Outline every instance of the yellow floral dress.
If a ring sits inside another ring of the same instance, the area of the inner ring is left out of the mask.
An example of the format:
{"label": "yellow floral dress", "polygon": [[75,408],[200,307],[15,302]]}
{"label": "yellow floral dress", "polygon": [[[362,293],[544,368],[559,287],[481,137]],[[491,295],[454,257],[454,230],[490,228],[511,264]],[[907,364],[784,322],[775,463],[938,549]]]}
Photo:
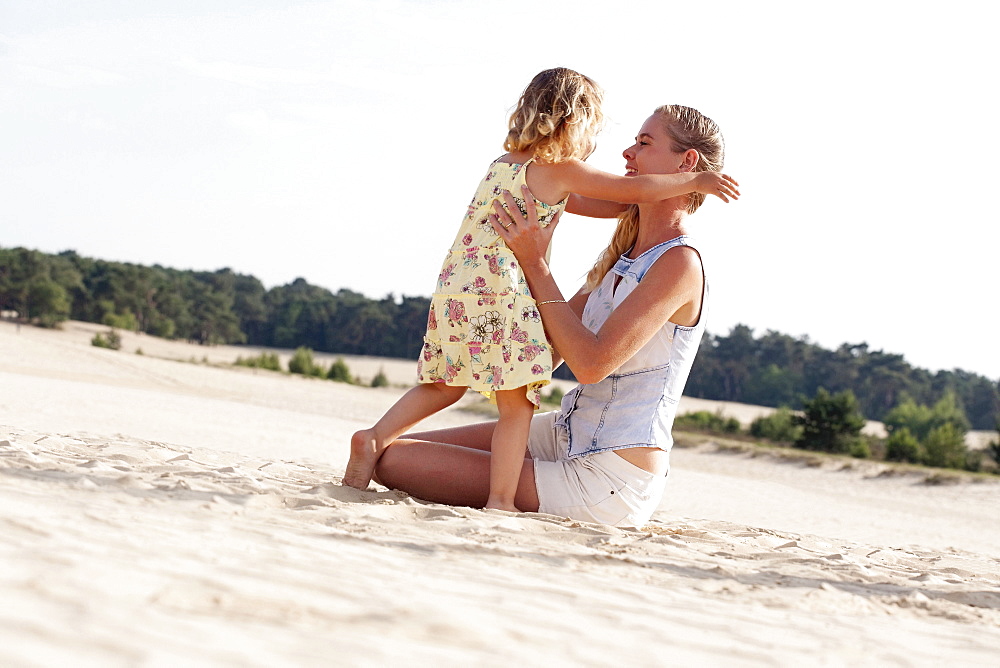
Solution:
{"label": "yellow floral dress", "polygon": [[[445,259],[431,302],[424,344],[418,364],[418,380],[422,383],[440,382],[471,388],[496,401],[491,392],[525,387],[528,399],[539,406],[540,391],[551,379],[552,355],[535,301],[513,254],[489,224],[488,215],[493,212],[492,203],[506,190],[520,194],[530,160],[522,164],[494,161],[471,202],[455,240]],[[544,226],[566,205],[566,199],[554,206],[536,201],[540,224]],[[524,212],[524,201],[514,195],[519,206]]]}

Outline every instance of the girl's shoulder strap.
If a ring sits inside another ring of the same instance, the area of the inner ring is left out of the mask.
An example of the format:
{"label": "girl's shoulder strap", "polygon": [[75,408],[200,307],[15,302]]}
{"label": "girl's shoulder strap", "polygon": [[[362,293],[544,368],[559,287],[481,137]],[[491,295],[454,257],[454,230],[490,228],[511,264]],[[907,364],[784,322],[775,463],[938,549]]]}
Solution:
{"label": "girl's shoulder strap", "polygon": [[518,170],[519,171],[523,169],[534,161],[534,156],[523,162],[507,162],[502,159],[510,154],[504,154],[495,159],[490,165],[501,164],[508,165]]}

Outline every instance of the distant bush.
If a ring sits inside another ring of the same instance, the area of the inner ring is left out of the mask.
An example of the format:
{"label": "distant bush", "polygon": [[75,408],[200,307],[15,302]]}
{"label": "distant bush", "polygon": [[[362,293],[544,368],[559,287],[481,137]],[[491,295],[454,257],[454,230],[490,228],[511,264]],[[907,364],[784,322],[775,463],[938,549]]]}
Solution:
{"label": "distant bush", "polygon": [[794,423],[794,412],[789,407],[782,407],[770,415],[760,417],[753,420],[749,428],[749,432],[752,436],[776,442],[790,443],[796,441],[801,435],[802,428]]}
{"label": "distant bush", "polygon": [[948,390],[932,407],[916,403],[912,398],[904,396],[900,403],[890,410],[883,419],[887,431],[891,434],[898,429],[906,427],[920,442],[926,440],[933,429],[949,424],[964,435],[969,429],[969,422],[954,393]]}
{"label": "distant bush", "polygon": [[920,463],[924,458],[924,450],[917,438],[911,433],[908,427],[903,426],[898,428],[890,435],[886,441],[886,460],[893,461],[915,463]]}
{"label": "distant bush", "polygon": [[[55,328],[70,316],[72,302],[66,289],[61,285],[47,276],[38,275],[28,281],[25,286],[27,299],[25,305],[28,318],[38,326],[46,328]],[[5,284],[10,274],[9,270],[5,272]]]}
{"label": "distant bush", "polygon": [[123,313],[119,314],[111,312],[105,313],[102,319],[102,324],[106,325],[110,327],[130,331],[138,331],[139,327],[137,317],[130,311],[126,308]]}
{"label": "distant bush", "polygon": [[794,423],[802,427],[802,433],[794,444],[797,448],[835,453],[850,453],[857,450],[861,431],[866,424],[855,396],[850,390],[835,394],[831,394],[821,387],[814,398],[805,402],[802,415],[795,415]]}
{"label": "distant bush", "polygon": [[354,380],[347,365],[343,359],[344,358],[337,358],[331,365],[327,373],[327,379],[338,382],[342,382],[352,384]]}
{"label": "distant bush", "polygon": [[254,368],[258,368],[276,371],[281,371],[280,359],[276,353],[271,353],[263,352],[255,357],[248,358],[238,357],[235,363],[236,365]]}
{"label": "distant bush", "polygon": [[387,377],[385,374],[383,369],[380,369],[378,373],[374,376],[371,382],[371,387],[389,387],[389,382]]}
{"label": "distant bush", "polygon": [[986,453],[981,450],[968,450],[967,448],[966,453],[964,466],[965,470],[972,472],[978,472],[982,470],[984,461],[986,457]]}
{"label": "distant bush", "polygon": [[[986,454],[990,456],[998,466],[997,472],[1000,472],[1000,440],[989,443],[986,449]],[[997,430],[1000,434],[1000,422],[998,422]]]}
{"label": "distant bush", "polygon": [[313,351],[306,347],[299,347],[295,351],[292,357],[289,361],[288,368],[291,373],[300,374],[308,376],[321,377],[325,375],[322,369],[314,361]]}
{"label": "distant bush", "polygon": [[923,463],[930,466],[946,468],[965,468],[967,463],[967,447],[964,439],[965,433],[953,424],[948,423],[932,429],[923,443],[925,454]]}
{"label": "distant bush", "polygon": [[543,403],[544,403],[560,406],[565,393],[561,387],[555,385],[551,385],[551,390],[547,395],[543,395],[541,399]]}
{"label": "distant bush", "polygon": [[720,413],[713,413],[709,411],[695,411],[678,416],[675,420],[675,425],[682,428],[730,434],[740,433],[741,423],[734,417],[725,417]]}
{"label": "distant bush", "polygon": [[121,348],[121,337],[113,328],[104,334],[98,333],[92,338],[91,343],[93,346],[107,349],[118,350]]}
{"label": "distant bush", "polygon": [[170,339],[175,337],[177,329],[176,323],[172,319],[159,315],[151,319],[147,327],[147,332],[156,336]]}
{"label": "distant bush", "polygon": [[849,447],[848,454],[852,457],[860,459],[867,459],[872,457],[872,451],[865,439],[861,438],[853,442]]}

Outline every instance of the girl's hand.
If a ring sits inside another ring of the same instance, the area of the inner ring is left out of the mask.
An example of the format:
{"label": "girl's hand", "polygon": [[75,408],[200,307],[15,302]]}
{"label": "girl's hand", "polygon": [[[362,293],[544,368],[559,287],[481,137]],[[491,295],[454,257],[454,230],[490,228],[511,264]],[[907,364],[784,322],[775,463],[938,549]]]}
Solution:
{"label": "girl's hand", "polygon": [[734,200],[738,199],[740,194],[737,188],[738,184],[734,179],[727,175],[718,172],[710,171],[699,172],[694,182],[695,192],[701,193],[707,195],[714,195],[728,203],[730,198]]}
{"label": "girl's hand", "polygon": [[493,204],[495,212],[488,217],[494,229],[505,242],[522,266],[534,264],[544,264],[546,252],[562,212],[557,213],[546,227],[541,227],[538,222],[535,200],[526,184],[522,189],[527,217],[523,216],[510,191],[504,191],[503,196],[506,205],[506,209],[495,199]]}

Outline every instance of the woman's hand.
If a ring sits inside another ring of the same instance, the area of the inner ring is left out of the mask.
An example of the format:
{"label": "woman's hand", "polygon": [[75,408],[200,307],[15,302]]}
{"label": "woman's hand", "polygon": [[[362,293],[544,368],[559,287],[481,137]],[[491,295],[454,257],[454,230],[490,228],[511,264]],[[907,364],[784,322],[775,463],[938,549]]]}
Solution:
{"label": "woman's hand", "polygon": [[740,194],[737,189],[738,183],[731,177],[720,172],[708,171],[698,173],[694,183],[696,192],[707,195],[714,195],[728,203],[731,197],[734,200],[738,199]]}
{"label": "woman's hand", "polygon": [[488,217],[494,229],[512,251],[522,267],[545,263],[545,255],[562,212],[558,212],[546,227],[539,226],[535,200],[528,188],[525,184],[522,189],[527,217],[523,216],[510,191],[504,191],[503,198],[507,205],[505,209],[496,199],[493,204],[495,212]]}

